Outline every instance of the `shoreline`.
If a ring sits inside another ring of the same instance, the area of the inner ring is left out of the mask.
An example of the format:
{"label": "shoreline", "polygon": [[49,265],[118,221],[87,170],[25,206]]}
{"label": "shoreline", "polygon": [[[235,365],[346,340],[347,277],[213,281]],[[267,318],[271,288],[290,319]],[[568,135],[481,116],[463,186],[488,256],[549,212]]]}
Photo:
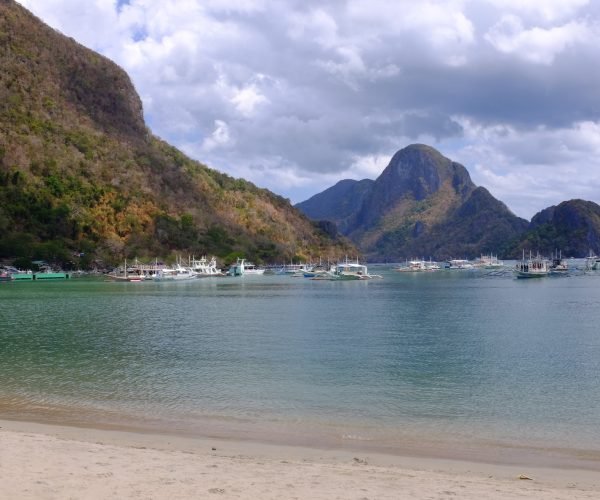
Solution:
{"label": "shoreline", "polygon": [[227,443],[247,443],[252,445],[288,449],[316,450],[354,454],[369,454],[381,457],[409,457],[415,460],[481,463],[493,466],[532,467],[559,470],[579,470],[600,473],[600,450],[559,446],[549,443],[537,443],[511,442],[468,436],[435,436],[408,428],[392,437],[384,432],[365,438],[351,433],[358,430],[341,426],[329,428],[309,423],[262,421],[255,421],[215,415],[196,417],[192,425],[190,420],[182,421],[78,407],[49,404],[32,405],[14,398],[6,399],[0,398],[0,428],[26,429],[32,428],[69,430],[68,435],[80,436],[89,433],[117,433],[122,436],[147,436],[180,443],[201,442],[211,440]]}
{"label": "shoreline", "polygon": [[[393,455],[373,452],[267,444],[247,441],[182,436],[46,424],[0,419],[0,498],[123,498],[137,496],[148,498],[196,498],[218,493],[223,498],[423,498],[458,495],[462,498],[597,498],[600,493],[600,478],[596,471],[576,469],[493,464],[460,460]],[[531,479],[521,480],[520,475]]]}

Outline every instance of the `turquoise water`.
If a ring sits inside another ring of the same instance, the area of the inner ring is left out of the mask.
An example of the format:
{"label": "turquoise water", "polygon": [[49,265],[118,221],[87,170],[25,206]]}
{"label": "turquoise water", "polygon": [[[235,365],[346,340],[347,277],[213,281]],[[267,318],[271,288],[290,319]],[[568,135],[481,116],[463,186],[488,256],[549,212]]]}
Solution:
{"label": "turquoise water", "polygon": [[0,418],[22,415],[101,423],[118,422],[192,434],[230,436],[308,443],[314,440],[327,444],[366,443],[375,447],[401,448],[418,442],[423,446],[562,448],[581,454],[582,449],[600,456],[600,274],[523,281],[476,272],[398,273],[380,267],[384,279],[361,282],[328,282],[278,276],[206,279],[179,283],[116,283],[84,279],[47,283],[0,283]]}

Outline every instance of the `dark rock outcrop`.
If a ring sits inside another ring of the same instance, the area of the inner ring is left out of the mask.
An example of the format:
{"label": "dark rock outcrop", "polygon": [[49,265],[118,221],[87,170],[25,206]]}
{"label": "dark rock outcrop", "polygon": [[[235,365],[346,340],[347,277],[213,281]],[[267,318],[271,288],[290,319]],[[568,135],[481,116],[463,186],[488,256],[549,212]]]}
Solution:
{"label": "dark rock outcrop", "polygon": [[541,211],[533,217],[525,234],[512,246],[511,253],[513,257],[518,257],[524,251],[532,251],[551,256],[555,252],[560,251],[563,256],[584,257],[591,251],[596,254],[600,253],[600,206],[594,202],[577,199],[563,202],[556,206],[552,206]]}

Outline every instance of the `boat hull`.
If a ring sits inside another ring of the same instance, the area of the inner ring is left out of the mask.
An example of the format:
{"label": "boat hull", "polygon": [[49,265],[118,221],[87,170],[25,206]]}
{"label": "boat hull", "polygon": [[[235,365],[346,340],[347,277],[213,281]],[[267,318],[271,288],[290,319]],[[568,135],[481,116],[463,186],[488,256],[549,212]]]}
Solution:
{"label": "boat hull", "polygon": [[34,279],[37,281],[46,280],[58,280],[69,279],[70,275],[68,273],[60,272],[48,272],[46,273],[38,273],[34,275]]}
{"label": "boat hull", "polygon": [[516,278],[520,279],[539,278],[546,277],[550,273],[546,272],[528,272],[516,271],[515,276],[516,274]]}

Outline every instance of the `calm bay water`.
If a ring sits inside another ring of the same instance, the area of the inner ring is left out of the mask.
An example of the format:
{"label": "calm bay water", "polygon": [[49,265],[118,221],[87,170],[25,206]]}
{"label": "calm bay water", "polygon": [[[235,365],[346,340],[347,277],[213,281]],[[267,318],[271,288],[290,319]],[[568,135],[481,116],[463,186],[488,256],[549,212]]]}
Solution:
{"label": "calm bay water", "polygon": [[118,422],[186,433],[271,439],[291,442],[362,443],[394,448],[413,444],[545,448],[563,448],[600,457],[600,274],[530,280],[488,276],[481,272],[450,272],[401,274],[382,267],[383,280],[335,283],[278,276],[209,279],[177,283],[115,283],[84,279],[50,283],[2,283],[0,287],[0,417],[57,415],[66,421]]}

